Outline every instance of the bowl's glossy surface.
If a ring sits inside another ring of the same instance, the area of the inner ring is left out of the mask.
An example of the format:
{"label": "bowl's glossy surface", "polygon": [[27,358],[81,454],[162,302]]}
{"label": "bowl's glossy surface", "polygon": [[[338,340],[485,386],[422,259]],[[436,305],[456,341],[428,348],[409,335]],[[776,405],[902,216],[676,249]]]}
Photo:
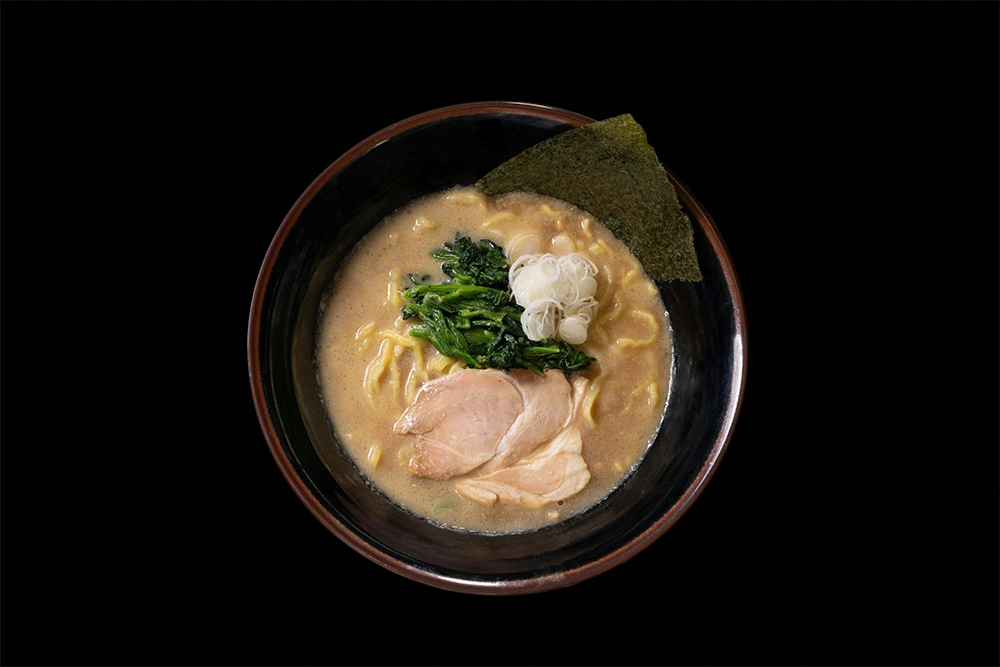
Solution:
{"label": "bowl's glossy surface", "polygon": [[281,224],[263,262],[252,301],[248,335],[249,374],[254,402],[265,438],[283,474],[311,513],[350,547],[395,573],[444,589],[496,595],[545,591],[582,581],[631,558],[673,525],[705,486],[729,441],[743,394],[746,365],[746,331],[741,292],[728,253],[713,221],[684,185],[668,172],[694,225],[696,249],[704,279],[701,283],[664,283],[659,285],[675,332],[675,369],[666,419],[654,444],[635,473],[604,502],[583,514],[537,532],[504,536],[467,534],[438,527],[408,513],[371,489],[346,456],[321,457],[319,452],[338,451],[319,398],[312,359],[320,295],[351,248],[385,216],[418,197],[459,184],[470,185],[500,163],[549,136],[593,120],[565,110],[519,103],[491,102],[446,107],[403,120],[362,141],[326,169],[301,196]]}

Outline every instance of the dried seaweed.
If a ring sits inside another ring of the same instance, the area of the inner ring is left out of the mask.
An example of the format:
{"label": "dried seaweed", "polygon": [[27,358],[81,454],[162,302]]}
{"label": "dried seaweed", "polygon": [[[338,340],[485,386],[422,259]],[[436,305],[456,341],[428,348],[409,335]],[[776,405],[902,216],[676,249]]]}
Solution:
{"label": "dried seaweed", "polygon": [[554,197],[575,205],[596,217],[630,248],[653,281],[700,281],[702,277],[694,247],[692,223],[679,202],[676,191],[641,127],[629,113],[574,128],[534,145],[492,170],[477,182],[476,187],[490,196],[513,191],[526,191]]}

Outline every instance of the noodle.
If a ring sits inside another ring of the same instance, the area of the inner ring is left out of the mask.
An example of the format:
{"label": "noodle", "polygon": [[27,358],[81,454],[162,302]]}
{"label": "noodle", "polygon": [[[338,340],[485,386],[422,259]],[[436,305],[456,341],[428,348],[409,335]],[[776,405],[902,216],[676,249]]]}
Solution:
{"label": "noodle", "polygon": [[446,199],[451,202],[467,206],[475,206],[481,208],[485,207],[486,203],[483,195],[474,190],[466,189],[453,192],[446,195]]}
{"label": "noodle", "polygon": [[380,346],[379,351],[375,358],[370,362],[366,368],[363,385],[370,403],[374,404],[378,384],[388,365],[395,346],[389,340],[383,340]]}
{"label": "noodle", "polygon": [[652,314],[640,309],[632,309],[631,314],[647,321],[652,331],[647,338],[639,340],[632,338],[624,337],[616,339],[616,344],[621,347],[645,347],[652,344],[657,338],[660,328],[655,318]]}
{"label": "noodle", "polygon": [[481,229],[489,229],[499,222],[506,222],[514,219],[514,216],[508,212],[501,212],[489,218],[480,225]]}

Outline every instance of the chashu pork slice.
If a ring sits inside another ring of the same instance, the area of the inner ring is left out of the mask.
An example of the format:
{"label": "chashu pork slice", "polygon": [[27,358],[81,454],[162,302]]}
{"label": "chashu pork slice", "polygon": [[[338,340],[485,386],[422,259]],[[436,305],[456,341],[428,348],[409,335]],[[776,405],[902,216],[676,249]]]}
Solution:
{"label": "chashu pork slice", "polygon": [[579,428],[575,425],[564,429],[545,445],[515,465],[479,477],[460,479],[455,482],[455,489],[463,495],[486,505],[494,505],[497,501],[514,502],[536,508],[572,496],[584,488],[590,480],[590,474],[582,454],[582,441]]}
{"label": "chashu pork slice", "polygon": [[445,479],[471,471],[492,458],[496,453],[499,443],[523,410],[522,395],[503,371],[464,369],[427,382],[419,390],[412,405],[406,409],[393,428],[396,434],[416,434],[413,443],[415,452],[410,463],[410,474],[431,479]]}
{"label": "chashu pork slice", "polygon": [[513,465],[493,472],[466,477],[456,480],[456,490],[466,497],[487,505],[492,505],[499,501],[519,503],[535,508],[570,497],[583,489],[589,482],[591,476],[582,453],[582,435],[576,420],[590,385],[589,380],[577,375],[572,384],[572,408],[568,423],[547,443]]}
{"label": "chashu pork slice", "polygon": [[481,473],[490,473],[513,465],[550,439],[566,426],[573,412],[572,389],[562,370],[550,369],[540,376],[532,371],[521,369],[511,369],[507,377],[521,395],[523,409],[498,444],[495,455],[486,463]]}

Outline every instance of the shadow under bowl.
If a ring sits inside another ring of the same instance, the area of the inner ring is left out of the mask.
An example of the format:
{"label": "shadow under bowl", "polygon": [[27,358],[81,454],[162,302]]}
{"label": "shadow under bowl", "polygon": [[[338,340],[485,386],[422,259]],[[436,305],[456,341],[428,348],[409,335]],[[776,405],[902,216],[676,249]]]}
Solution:
{"label": "shadow under bowl", "polygon": [[402,576],[443,589],[480,594],[505,595],[545,591],[580,582],[630,559],[670,528],[701,492],[728,444],[742,400],[746,368],[746,327],[739,285],[726,247],[711,217],[677,178],[667,171],[692,222],[703,281],[658,283],[673,328],[674,354],[670,394],[663,424],[646,456],[629,478],[596,507],[562,522],[528,533],[489,536],[439,527],[403,509],[371,487],[336,442],[320,397],[313,360],[320,299],[344,259],[360,239],[386,216],[419,197],[458,185],[471,185],[496,166],[542,140],[594,119],[553,107],[511,102],[483,102],[444,107],[403,120],[365,139],[329,166],[302,194],[279,227],[262,264],[252,301],[248,333],[248,360],[252,396],[265,439],[281,471],[305,506],[338,538],[365,557]]}

